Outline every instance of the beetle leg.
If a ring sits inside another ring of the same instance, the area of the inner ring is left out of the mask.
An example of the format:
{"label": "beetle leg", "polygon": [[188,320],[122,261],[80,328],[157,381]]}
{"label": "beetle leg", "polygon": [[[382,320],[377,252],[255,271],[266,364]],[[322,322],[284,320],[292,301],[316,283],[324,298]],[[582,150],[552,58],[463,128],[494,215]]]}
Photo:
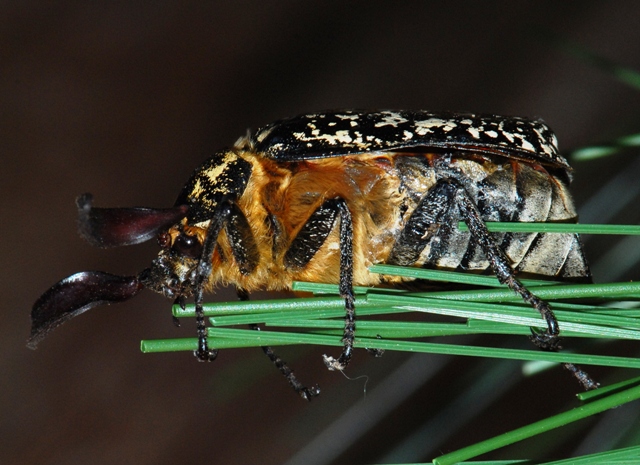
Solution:
{"label": "beetle leg", "polygon": [[[318,385],[308,388],[299,381],[285,361],[280,358],[269,345],[261,347],[263,351],[280,372],[284,375],[287,380],[296,393],[300,395],[302,399],[310,401],[321,393]],[[252,329],[259,331],[261,329],[256,325],[250,325]]]}
{"label": "beetle leg", "polygon": [[[455,199],[461,214],[470,231],[473,238],[486,255],[496,275],[501,283],[505,284],[515,292],[540,313],[547,323],[547,331],[539,332],[533,329],[531,339],[534,344],[543,350],[552,351],[557,351],[560,347],[559,329],[558,322],[548,303],[529,291],[516,277],[505,254],[491,237],[485,223],[481,218],[477,207],[464,188],[456,181],[450,181],[456,190]],[[574,364],[568,363],[562,363],[563,367],[571,372],[585,390],[598,388],[598,383],[592,380],[588,374]]]}
{"label": "beetle leg", "polygon": [[[297,378],[284,360],[281,359],[273,350],[270,346],[262,346],[261,348],[267,356],[276,367],[285,377],[291,386],[304,400],[311,401],[313,397],[320,395],[320,390],[317,385],[311,388],[305,387]],[[249,301],[249,295],[246,290],[239,288],[235,288],[240,301]],[[250,324],[249,327],[260,332],[260,327],[256,324]]]}
{"label": "beetle leg", "polygon": [[343,351],[337,360],[331,356],[323,355],[324,362],[328,369],[332,371],[336,370],[341,371],[345,369],[351,358],[353,349],[355,330],[355,299],[353,289],[353,227],[351,214],[344,199],[336,199],[336,206],[340,215],[340,281],[339,286],[340,294],[345,300],[345,323],[342,341],[343,343]]}
{"label": "beetle leg", "polygon": [[218,237],[223,226],[231,214],[232,210],[232,205],[230,201],[225,199],[219,203],[213,215],[204,240],[202,253],[195,271],[194,289],[194,295],[198,341],[198,345],[194,354],[199,361],[212,361],[216,358],[218,351],[215,349],[209,349],[207,342],[207,332],[203,307],[203,287],[211,274],[212,268],[212,259]]}
{"label": "beetle leg", "polygon": [[[548,303],[529,291],[516,277],[504,252],[492,238],[476,205],[461,183],[454,179],[441,179],[437,183],[422,200],[409,219],[390,256],[390,263],[405,265],[413,264],[431,239],[431,235],[423,233],[435,224],[440,226],[439,234],[444,234],[453,227],[458,218],[451,210],[457,205],[461,217],[468,227],[472,238],[481,249],[489,261],[496,276],[501,283],[506,285],[539,312],[546,321],[547,330],[543,332],[532,330],[531,341],[542,350],[556,351],[560,348],[559,329],[558,322]],[[570,371],[586,390],[597,388],[598,384],[591,379],[588,374],[574,364],[564,363],[563,366]]]}
{"label": "beetle leg", "polygon": [[236,204],[232,204],[230,215],[224,226],[231,248],[232,253],[241,273],[247,275],[251,273],[259,263],[260,257],[253,233],[245,215]]}
{"label": "beetle leg", "polygon": [[475,204],[466,191],[457,181],[447,180],[455,191],[455,203],[458,207],[461,215],[467,226],[473,239],[482,250],[489,261],[494,272],[501,283],[505,284],[540,313],[547,323],[547,329],[543,336],[541,341],[534,343],[544,350],[555,350],[559,348],[559,329],[557,320],[548,303],[542,300],[533,294],[515,277],[515,273],[509,264],[509,260],[501,249],[492,238]]}
{"label": "beetle leg", "polygon": [[342,340],[344,345],[342,353],[338,359],[328,356],[323,356],[325,363],[330,370],[343,370],[347,365],[352,355],[355,329],[355,310],[353,288],[353,230],[351,214],[345,201],[340,198],[334,198],[326,201],[313,213],[292,242],[284,257],[284,263],[287,268],[302,268],[306,266],[324,243],[332,230],[339,215],[340,218],[339,244],[340,250],[340,294],[345,300],[345,326]]}

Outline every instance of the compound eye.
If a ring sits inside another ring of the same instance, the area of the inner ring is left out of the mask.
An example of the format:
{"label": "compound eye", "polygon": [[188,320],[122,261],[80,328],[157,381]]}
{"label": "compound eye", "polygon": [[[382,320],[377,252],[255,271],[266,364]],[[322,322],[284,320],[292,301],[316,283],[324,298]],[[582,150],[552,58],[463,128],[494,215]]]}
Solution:
{"label": "compound eye", "polygon": [[171,244],[171,237],[169,233],[165,231],[159,233],[157,237],[157,241],[160,247],[164,249],[168,248]]}
{"label": "compound eye", "polygon": [[180,254],[194,259],[199,259],[202,253],[202,245],[195,236],[190,236],[186,234],[182,233],[176,239],[173,246],[173,250],[174,250]]}

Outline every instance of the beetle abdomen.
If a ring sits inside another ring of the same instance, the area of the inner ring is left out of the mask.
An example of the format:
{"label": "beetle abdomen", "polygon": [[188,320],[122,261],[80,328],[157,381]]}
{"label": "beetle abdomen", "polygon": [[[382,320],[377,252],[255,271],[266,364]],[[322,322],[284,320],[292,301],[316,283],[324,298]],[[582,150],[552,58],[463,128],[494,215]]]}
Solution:
{"label": "beetle abdomen", "polygon": [[[286,264],[285,256],[292,242],[323,202],[335,198],[345,199],[353,218],[354,238],[354,285],[377,285],[382,278],[367,271],[370,265],[380,263],[481,272],[489,268],[489,262],[468,232],[458,231],[457,224],[462,218],[451,198],[451,210],[444,221],[428,224],[419,234],[428,238],[413,258],[396,254],[399,239],[419,204],[441,179],[453,179],[461,184],[476,204],[484,221],[545,222],[576,222],[576,212],[564,181],[539,166],[492,155],[468,153],[435,153],[425,154],[384,152],[292,162],[271,163],[250,152],[241,155],[253,164],[251,180],[238,204],[246,216],[257,244],[260,258],[254,272],[242,274],[233,259],[228,238],[221,234],[220,253],[214,256],[212,285],[218,282],[231,283],[249,291],[259,289],[288,289],[295,280],[338,283],[339,277],[339,254],[338,220],[331,219],[330,232],[322,242],[309,258],[302,257],[305,266]],[[494,233],[494,237],[504,250],[514,269],[527,274],[561,278],[589,277],[589,270],[577,236],[569,234]],[[304,233],[313,240],[313,230]]]}
{"label": "beetle abdomen", "polygon": [[[412,201],[423,198],[427,191],[414,187],[417,179],[453,179],[461,184],[477,206],[483,221],[524,222],[576,222],[577,216],[571,197],[564,181],[539,166],[495,157],[461,155],[457,156],[421,157],[397,157],[397,166]],[[513,268],[521,272],[535,275],[567,278],[588,277],[590,273],[578,236],[573,234],[501,233],[494,233],[493,237],[507,255]],[[489,269],[489,262],[478,245],[470,241],[470,233],[459,231],[456,226],[450,227],[446,224],[433,225],[437,230],[414,263],[399,263],[407,265],[456,269],[463,271]],[[449,222],[456,222],[463,219],[453,204]]]}

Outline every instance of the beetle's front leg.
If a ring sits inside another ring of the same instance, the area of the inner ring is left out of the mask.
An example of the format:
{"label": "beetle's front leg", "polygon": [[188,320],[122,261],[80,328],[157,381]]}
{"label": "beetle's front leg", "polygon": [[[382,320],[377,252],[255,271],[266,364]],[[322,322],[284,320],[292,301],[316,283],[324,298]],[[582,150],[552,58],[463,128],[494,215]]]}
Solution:
{"label": "beetle's front leg", "polygon": [[215,349],[209,349],[207,341],[207,332],[203,307],[203,300],[204,286],[211,274],[212,270],[212,259],[218,237],[223,226],[230,217],[232,210],[232,203],[227,200],[223,200],[218,205],[210,222],[205,239],[204,239],[202,252],[197,266],[195,270],[194,287],[194,296],[198,341],[198,345],[194,354],[199,361],[213,361],[217,356],[218,351]]}
{"label": "beetle's front leg", "polygon": [[345,323],[343,337],[343,350],[338,359],[324,355],[324,362],[330,370],[343,370],[350,361],[353,349],[355,326],[355,300],[353,290],[353,228],[351,214],[344,199],[336,198],[326,201],[313,213],[292,242],[284,257],[285,266],[290,269],[300,269],[306,266],[324,243],[331,232],[339,216],[340,219],[339,243],[340,253],[340,294],[345,300]]}

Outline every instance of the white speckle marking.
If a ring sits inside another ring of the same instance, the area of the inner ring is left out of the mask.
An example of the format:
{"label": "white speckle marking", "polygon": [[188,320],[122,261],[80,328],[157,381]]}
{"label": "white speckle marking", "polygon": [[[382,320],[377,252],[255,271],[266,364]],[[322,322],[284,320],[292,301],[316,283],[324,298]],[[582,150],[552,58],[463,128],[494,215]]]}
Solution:
{"label": "white speckle marking", "polygon": [[274,128],[270,128],[270,129],[266,131],[262,131],[257,137],[257,142],[261,143],[270,133],[273,129]]}
{"label": "white speckle marking", "polygon": [[409,121],[398,113],[394,112],[385,112],[380,114],[385,115],[380,122],[376,123],[374,127],[381,127],[389,125],[395,127],[399,124],[408,122]]}
{"label": "white speckle marking", "polygon": [[305,133],[297,132],[292,134],[297,140],[306,142],[313,141],[321,140],[326,142],[331,145],[336,145],[339,143],[343,143],[347,144],[353,142],[353,138],[351,136],[349,131],[345,130],[338,131],[334,134],[321,134],[319,129],[312,130],[311,137],[307,136]]}
{"label": "white speckle marking", "polygon": [[519,135],[514,135],[514,137],[518,138],[522,143],[521,147],[525,150],[532,152],[535,152],[535,147],[526,139],[522,136],[518,134]]}
{"label": "white speckle marking", "polygon": [[551,147],[549,144],[544,138],[543,134],[541,132],[538,128],[534,128],[534,131],[538,136],[542,150],[548,155],[552,155],[554,153],[554,149],[557,150],[557,139],[554,133],[552,136],[552,140],[550,141]]}
{"label": "white speckle marking", "polygon": [[429,119],[415,122],[416,133],[419,135],[423,135],[434,132],[432,128],[440,129],[445,132],[448,132],[457,127],[456,123],[450,120],[445,120],[438,118],[429,118]]}
{"label": "white speckle marking", "polygon": [[511,143],[514,143],[515,137],[514,139],[514,135],[510,132],[507,132],[503,130],[501,132],[504,137]]}
{"label": "white speckle marking", "polygon": [[479,139],[480,134],[480,130],[477,128],[472,126],[467,129],[467,131],[473,138],[478,139]]}
{"label": "white speckle marking", "polygon": [[205,170],[204,172],[214,186],[218,181],[218,179],[222,173],[226,170],[229,164],[234,160],[239,158],[234,154],[227,152],[222,163],[210,169]]}
{"label": "white speckle marking", "polygon": [[349,114],[336,114],[335,117],[340,119],[347,120],[357,120],[361,117],[359,115]]}

